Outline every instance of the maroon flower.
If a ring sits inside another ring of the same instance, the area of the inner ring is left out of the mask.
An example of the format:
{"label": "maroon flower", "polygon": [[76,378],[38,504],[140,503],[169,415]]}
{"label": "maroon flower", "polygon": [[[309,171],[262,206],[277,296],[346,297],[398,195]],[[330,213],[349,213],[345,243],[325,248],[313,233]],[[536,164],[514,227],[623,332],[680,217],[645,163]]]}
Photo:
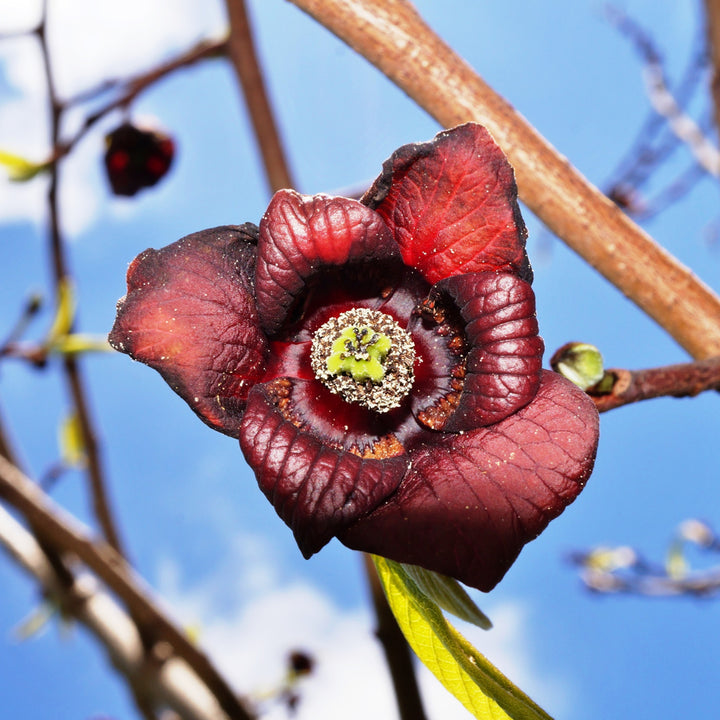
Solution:
{"label": "maroon flower", "polygon": [[592,470],[598,435],[598,418],[592,402],[568,381],[541,368],[542,340],[538,337],[531,272],[524,246],[526,231],[519,211],[513,173],[502,153],[482,126],[467,124],[442,133],[431,142],[405,146],[394,153],[362,201],[282,190],[275,195],[259,226],[223,227],[196,233],[162,249],[143,252],[128,271],[128,294],[120,303],[110,340],[114,347],[155,368],[209,426],[237,438],[266,496],[292,531],[306,558],[336,536],[347,546],[435,570],[487,591],[501,579],[525,543],[537,536],[578,494]]}

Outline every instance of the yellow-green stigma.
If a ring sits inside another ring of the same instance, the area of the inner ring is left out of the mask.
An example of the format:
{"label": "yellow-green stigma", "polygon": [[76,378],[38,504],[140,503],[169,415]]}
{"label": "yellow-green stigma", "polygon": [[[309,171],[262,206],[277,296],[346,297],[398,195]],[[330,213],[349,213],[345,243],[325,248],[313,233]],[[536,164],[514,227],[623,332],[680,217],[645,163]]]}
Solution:
{"label": "yellow-green stigma", "polygon": [[386,335],[375,332],[370,326],[349,326],[343,330],[338,338],[333,342],[331,354],[327,357],[326,366],[329,373],[336,376],[344,372],[358,382],[369,381],[376,383],[381,382],[385,374],[383,363],[391,347],[392,343]]}
{"label": "yellow-green stigma", "polygon": [[386,412],[399,406],[412,387],[414,376],[415,349],[410,335],[390,316],[385,313],[365,308],[355,308],[329,320],[314,333],[311,352],[311,366],[317,378],[332,392],[339,395],[348,402],[357,403],[378,412]]}

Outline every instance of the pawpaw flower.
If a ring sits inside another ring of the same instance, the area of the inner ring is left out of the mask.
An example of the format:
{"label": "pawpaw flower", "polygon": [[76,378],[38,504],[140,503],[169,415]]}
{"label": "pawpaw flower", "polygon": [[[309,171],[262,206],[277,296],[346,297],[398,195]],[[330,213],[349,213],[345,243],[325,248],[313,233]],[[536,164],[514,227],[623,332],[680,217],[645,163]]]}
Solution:
{"label": "pawpaw flower", "polygon": [[524,544],[537,536],[579,493],[592,470],[598,437],[598,419],[593,403],[571,383],[541,367],[543,344],[538,334],[531,270],[525,250],[526,230],[519,211],[513,170],[484,127],[468,123],[441,133],[432,141],[397,149],[361,201],[324,195],[306,196],[287,189],[276,192],[259,225],[220,227],[192,234],[160,250],[146,250],[129,266],[127,296],[120,300],[111,345],[154,368],[209,426],[237,438],[263,492],[292,531],[302,553],[308,558],[336,536],[344,545],[449,575],[482,590],[490,590],[511,566]]}
{"label": "pawpaw flower", "polygon": [[133,196],[142,189],[153,186],[166,175],[172,163],[175,151],[175,145],[172,139],[165,134],[155,130],[141,128],[129,123],[124,123],[106,136],[105,141],[106,148],[104,160],[107,176],[114,194],[124,196]]}

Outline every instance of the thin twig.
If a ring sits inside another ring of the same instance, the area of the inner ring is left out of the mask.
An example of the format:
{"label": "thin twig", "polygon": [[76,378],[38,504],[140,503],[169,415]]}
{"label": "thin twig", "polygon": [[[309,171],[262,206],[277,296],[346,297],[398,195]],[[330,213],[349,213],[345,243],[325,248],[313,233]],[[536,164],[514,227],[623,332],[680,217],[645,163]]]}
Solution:
{"label": "thin twig", "polygon": [[715,122],[716,128],[720,133],[720,0],[705,0],[704,4],[705,8],[707,34],[707,38],[712,69],[712,73],[710,89],[710,93],[713,100],[715,111]]}
{"label": "thin twig", "polygon": [[546,225],[664,328],[697,359],[720,355],[720,299],[689,270],[663,249],[596,188],[585,179],[501,97],[490,88],[463,60],[435,35],[406,0],[340,0],[332,4],[322,0],[291,0],[358,51],[446,127],[472,120],[484,124],[504,150],[515,169],[521,197]]}
{"label": "thin twig", "polygon": [[628,594],[655,597],[690,596],[708,598],[720,593],[720,568],[715,568],[709,571],[694,573],[685,577],[675,578],[664,576],[638,575],[629,577],[605,571],[590,568],[582,570],[581,580],[592,591],[602,593]]}
{"label": "thin twig", "polygon": [[410,649],[389,606],[378,577],[374,563],[369,555],[364,553],[363,558],[365,571],[377,620],[376,635],[383,648],[393,684],[399,713],[401,720],[424,720],[426,717],[418,686]]}
{"label": "thin twig", "polygon": [[[645,183],[662,161],[682,144],[676,135],[667,129],[666,119],[651,109],[636,134],[634,141],[611,175],[610,188],[630,188],[636,191]],[[697,42],[693,43],[693,49],[681,78],[674,89],[673,94],[679,106],[686,107],[705,72],[707,65],[707,54],[705,44],[701,36]],[[619,20],[625,17],[624,13],[613,6],[608,6],[605,11],[610,22],[617,27]],[[661,55],[654,47],[648,35],[642,34],[641,44],[644,51],[659,59]]]}
{"label": "thin twig", "polygon": [[[110,508],[94,425],[91,419],[81,371],[77,361],[72,355],[64,355],[63,360],[64,375],[75,407],[88,461],[88,476],[94,513],[107,540],[119,553],[123,555],[120,537]],[[48,203],[50,222],[50,253],[56,290],[70,277],[60,225],[58,201],[59,167],[54,163],[49,167],[50,179],[48,193]],[[54,149],[59,144],[60,126],[63,109],[56,92],[50,55],[46,37],[47,25],[47,0],[44,1],[42,19],[37,31],[45,73],[51,120],[51,145]]]}
{"label": "thin twig", "polygon": [[666,83],[662,66],[659,62],[647,59],[643,72],[649,99],[655,111],[666,119],[670,128],[675,134],[688,148],[699,165],[716,178],[720,175],[720,152],[705,135],[695,120],[685,113],[668,88]]}
{"label": "thin twig", "polygon": [[622,369],[608,369],[604,376],[613,378],[612,388],[608,392],[596,393],[591,389],[588,391],[600,413],[632,403],[665,396],[678,397],[693,397],[704,391],[713,390],[720,390],[720,356],[701,361],[633,371]]}
{"label": "thin twig", "polygon": [[0,456],[0,497],[22,514],[38,537],[64,555],[74,555],[88,567],[123,603],[145,640],[150,635],[154,644],[164,642],[191,667],[215,696],[227,715],[234,720],[251,720],[252,716],[209,660],[166,616],[155,604],[143,582],[112,547],[100,540],[92,541],[77,525],[76,521],[48,498],[41,489],[6,459]]}
{"label": "thin twig", "polygon": [[252,32],[244,0],[225,0],[231,27],[230,46],[230,57],[243,92],[255,135],[262,157],[268,184],[272,192],[285,188],[291,188],[295,186],[291,175],[256,53]]}
{"label": "thin twig", "polygon": [[123,87],[123,92],[87,117],[78,131],[70,140],[56,145],[53,160],[57,161],[68,154],[96,123],[112,111],[129,106],[142,93],[170,74],[204,60],[223,56],[227,52],[228,42],[226,38],[214,41],[204,40],[192,48],[148,71],[124,81],[117,80],[109,81],[63,104],[63,109],[85,101],[94,94],[98,94],[112,88]]}

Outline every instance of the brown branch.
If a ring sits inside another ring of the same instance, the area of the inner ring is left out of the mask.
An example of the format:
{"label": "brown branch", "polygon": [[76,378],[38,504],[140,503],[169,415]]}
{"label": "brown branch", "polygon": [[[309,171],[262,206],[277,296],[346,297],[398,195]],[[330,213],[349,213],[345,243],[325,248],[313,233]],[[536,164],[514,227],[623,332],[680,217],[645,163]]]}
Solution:
{"label": "brown branch", "polygon": [[263,160],[268,184],[272,192],[282,188],[293,188],[294,184],[290,172],[256,53],[250,24],[244,0],[225,0],[231,28],[230,45],[230,57],[243,92],[255,135]]}
{"label": "brown branch", "polygon": [[[63,357],[64,374],[83,436],[84,445],[88,461],[88,476],[93,509],[99,524],[109,543],[122,555],[122,544],[110,509],[96,436],[90,414],[80,367],[76,359],[69,355]],[[50,166],[50,182],[47,196],[50,222],[50,253],[56,290],[70,277],[60,225],[58,201],[59,167],[55,162]],[[37,30],[46,79],[51,121],[51,145],[54,149],[59,144],[60,128],[63,107],[58,98],[54,82],[51,60],[46,36],[47,4],[45,0],[41,22]]]}
{"label": "brown branch", "polygon": [[235,720],[251,720],[252,716],[209,660],[165,615],[155,604],[143,582],[112,547],[101,541],[92,541],[77,525],[75,520],[50,500],[42,490],[6,459],[0,456],[0,497],[20,512],[42,541],[64,555],[74,555],[96,574],[123,603],[136,624],[145,644],[166,642],[176,655],[183,659],[205,683],[229,717]]}
{"label": "brown branch", "polygon": [[715,126],[720,133],[720,0],[705,0],[704,4],[705,9],[707,32],[707,39],[709,47],[712,70],[710,90],[711,97],[713,101],[715,110]]}
{"label": "brown branch", "polygon": [[625,405],[649,399],[666,396],[679,397],[691,397],[708,390],[720,390],[720,356],[701,361],[633,371],[622,369],[608,369],[605,375],[613,378],[614,382],[609,392],[595,393],[591,388],[588,392],[601,413]]}
{"label": "brown branch", "polygon": [[291,0],[373,63],[412,98],[446,127],[473,120],[486,126],[504,150],[515,169],[521,197],[538,217],[554,232],[665,329],[697,360],[720,354],[720,299],[584,178],[501,97],[497,94],[425,24],[407,0],[340,0],[332,4],[322,0]]}
{"label": "brown branch", "polygon": [[720,593],[720,568],[715,568],[705,572],[698,572],[682,578],[673,578],[665,576],[646,576],[624,577],[614,573],[588,568],[581,573],[581,579],[588,589],[594,592],[610,594],[616,593],[639,595],[647,597],[663,597],[686,596],[709,598]]}
{"label": "brown branch", "polygon": [[370,555],[363,553],[364,566],[377,621],[376,635],[383,648],[392,680],[401,720],[425,720],[426,716],[419,691],[411,652],[403,634],[399,627],[389,606],[377,574],[374,563]]}
{"label": "brown branch", "polygon": [[[84,625],[104,648],[113,666],[124,676],[134,695],[138,712],[148,720],[157,718],[156,707],[167,706],[180,712],[185,720],[233,720],[220,707],[205,685],[180,658],[172,657],[162,659],[147,654],[136,626],[114,599],[104,592],[93,576],[87,573],[70,573],[59,576],[34,536],[0,506],[0,547],[37,582],[41,591],[64,617],[69,617]],[[176,666],[175,672],[167,672],[167,666]]]}

